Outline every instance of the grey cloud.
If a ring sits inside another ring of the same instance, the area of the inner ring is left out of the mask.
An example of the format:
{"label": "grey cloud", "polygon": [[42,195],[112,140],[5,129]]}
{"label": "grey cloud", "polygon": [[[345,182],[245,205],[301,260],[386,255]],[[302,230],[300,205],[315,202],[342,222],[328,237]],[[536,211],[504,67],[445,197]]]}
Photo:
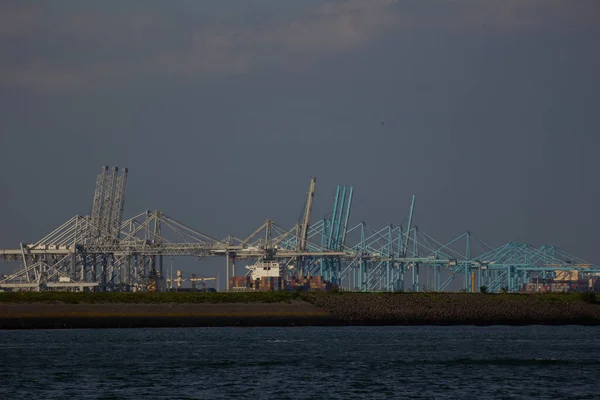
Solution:
{"label": "grey cloud", "polygon": [[5,40],[8,38],[16,37],[29,32],[33,26],[35,22],[39,17],[39,10],[34,7],[10,7],[0,8],[0,40]]}
{"label": "grey cloud", "polygon": [[[80,59],[62,63],[50,57],[32,59],[27,65],[18,68],[1,66],[3,81],[40,90],[68,90],[85,86],[105,86],[138,76],[166,76],[183,79],[196,78],[208,78],[215,75],[243,73],[261,65],[270,64],[287,64],[291,60],[312,62],[314,57],[345,50],[364,43],[387,27],[393,25],[395,17],[386,10],[393,2],[386,0],[374,0],[367,2],[354,0],[341,3],[329,3],[285,25],[262,27],[247,27],[235,29],[184,27],[182,32],[176,20],[152,13],[124,16],[90,15],[76,15],[68,17],[56,27],[50,27],[50,46],[58,46],[63,39],[71,46],[79,48]],[[87,56],[85,61],[81,59],[81,51]]]}
{"label": "grey cloud", "polygon": [[66,91],[83,88],[110,87],[132,79],[172,78],[181,80],[208,79],[217,76],[246,73],[264,66],[296,71],[309,68],[320,61],[365,44],[391,30],[408,26],[426,29],[447,29],[532,28],[547,20],[548,13],[558,20],[590,17],[588,2],[582,0],[583,6],[563,12],[564,0],[546,0],[482,2],[473,0],[430,2],[387,0],[348,0],[340,2],[327,2],[288,23],[236,26],[217,20],[199,23],[190,17],[184,22],[175,16],[151,8],[141,13],[130,10],[112,14],[104,12],[66,14],[54,18],[46,17],[36,8],[10,9],[2,14],[9,23],[0,28],[0,36],[5,42],[17,39],[35,41],[35,46],[46,48],[45,52],[33,52],[18,63],[0,62],[0,78],[4,83],[44,91]]}

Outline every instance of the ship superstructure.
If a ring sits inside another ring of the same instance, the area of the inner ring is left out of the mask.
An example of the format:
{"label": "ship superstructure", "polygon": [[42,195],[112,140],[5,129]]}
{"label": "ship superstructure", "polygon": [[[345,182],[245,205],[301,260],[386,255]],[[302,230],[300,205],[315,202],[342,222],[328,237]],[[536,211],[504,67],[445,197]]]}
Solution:
{"label": "ship superstructure", "polygon": [[269,277],[278,277],[283,278],[283,271],[281,266],[279,262],[273,261],[261,261],[246,267],[250,272],[250,277],[252,281]]}

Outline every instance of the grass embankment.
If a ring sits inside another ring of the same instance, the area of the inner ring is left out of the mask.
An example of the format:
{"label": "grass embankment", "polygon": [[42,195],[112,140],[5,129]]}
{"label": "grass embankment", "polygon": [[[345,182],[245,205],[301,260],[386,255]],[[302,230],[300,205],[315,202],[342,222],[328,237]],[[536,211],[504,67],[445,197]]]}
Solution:
{"label": "grass embankment", "polygon": [[191,292],[139,292],[133,293],[83,292],[0,292],[0,303],[34,303],[38,302],[47,303],[82,304],[161,304],[176,303],[183,304],[212,303],[248,303],[252,302],[271,303],[289,302],[300,299],[300,294],[293,292],[217,292],[213,293]]}
{"label": "grass embankment", "polygon": [[300,301],[297,293],[278,292],[240,293],[105,293],[31,292],[29,293],[0,293],[0,329],[71,328],[169,327],[190,326],[282,326],[305,325],[331,325],[337,323],[328,312],[304,301]]}

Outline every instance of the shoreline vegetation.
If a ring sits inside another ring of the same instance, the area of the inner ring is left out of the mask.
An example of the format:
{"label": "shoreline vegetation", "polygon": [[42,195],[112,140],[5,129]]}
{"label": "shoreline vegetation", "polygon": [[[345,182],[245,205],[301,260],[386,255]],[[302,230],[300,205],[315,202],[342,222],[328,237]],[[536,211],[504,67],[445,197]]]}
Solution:
{"label": "shoreline vegetation", "polygon": [[0,329],[105,328],[219,326],[336,326],[361,325],[600,325],[600,300],[592,293],[496,294],[440,293],[275,292],[159,293],[142,293],[2,292],[0,296]]}

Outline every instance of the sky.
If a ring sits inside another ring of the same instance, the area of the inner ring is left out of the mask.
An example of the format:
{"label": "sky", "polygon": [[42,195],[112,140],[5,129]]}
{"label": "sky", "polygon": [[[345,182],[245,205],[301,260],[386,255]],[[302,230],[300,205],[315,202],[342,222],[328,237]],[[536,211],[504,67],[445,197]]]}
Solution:
{"label": "sky", "polygon": [[600,3],[596,0],[361,0],[327,1],[234,0],[116,1],[57,0],[52,2],[3,0],[0,11],[0,248],[18,248],[20,242],[34,242],[73,216],[90,214],[96,176],[103,165],[129,167],[125,218],[153,208],[214,237],[247,236],[268,218],[291,227],[301,213],[311,176],[318,178],[313,216],[316,220],[330,213],[337,184],[354,186],[352,221],[378,228],[405,221],[413,192],[416,196],[415,225],[440,241],[449,241],[466,231],[496,247],[510,241],[556,245],[584,259],[600,264],[597,154],[600,147],[600,53],[598,49]]}

